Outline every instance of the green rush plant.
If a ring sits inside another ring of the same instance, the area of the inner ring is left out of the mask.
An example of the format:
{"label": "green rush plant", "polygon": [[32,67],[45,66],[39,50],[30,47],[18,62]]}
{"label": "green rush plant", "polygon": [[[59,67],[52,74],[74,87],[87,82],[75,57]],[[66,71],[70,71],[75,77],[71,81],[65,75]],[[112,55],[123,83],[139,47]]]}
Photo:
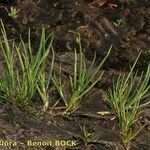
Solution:
{"label": "green rush plant", "polygon": [[93,80],[104,63],[106,59],[110,53],[112,46],[110,47],[108,52],[107,54],[94,71],[94,65],[96,57],[96,54],[90,66],[91,67],[87,67],[82,51],[81,39],[80,36],[76,39],[76,41],[79,46],[79,51],[80,51],[79,56],[79,58],[75,49],[74,66],[74,72],[72,76],[69,76],[70,80],[71,94],[71,98],[70,96],[69,101],[64,94],[63,91],[61,72],[61,63],[60,66],[60,72],[58,77],[54,74],[52,77],[53,82],[56,87],[57,90],[64,103],[66,108],[64,112],[62,113],[65,115],[69,115],[69,114],[77,109],[77,106],[79,102],[86,93],[93,88],[96,83],[100,80],[103,74],[103,72],[100,74],[98,78],[93,81]]}
{"label": "green rush plant", "polygon": [[9,16],[15,19],[18,18],[20,10],[21,9],[13,8],[15,7],[10,7],[10,11],[8,11],[7,7],[6,10]]}
{"label": "green rush plant", "polygon": [[123,20],[122,19],[118,19],[114,22],[113,23],[115,27],[123,27]]}
{"label": "green rush plant", "polygon": [[[5,74],[1,74],[0,81],[0,98],[1,96],[2,100],[6,100],[6,101],[10,99],[11,97],[13,101],[13,99],[15,96],[15,92],[14,90],[16,86],[16,82],[17,80],[16,76],[14,72],[14,54],[15,44],[13,40],[12,43],[12,47],[10,48],[9,42],[7,38],[5,30],[2,21],[1,23],[2,27],[1,31],[3,39],[0,39],[0,49],[1,49],[3,53],[5,58],[6,68]],[[2,45],[2,40],[5,43],[3,44]]]}
{"label": "green rush plant", "polygon": [[82,128],[82,126],[80,126],[81,130],[81,135],[80,136],[81,142],[82,140],[86,147],[87,146],[88,146],[89,143],[96,143],[97,142],[99,138],[99,134],[97,133],[90,133],[86,127],[85,124]]}
{"label": "green rush plant", "polygon": [[54,61],[54,51],[52,47],[53,58],[52,56],[52,58],[51,67],[47,78],[46,76],[45,65],[43,65],[43,67],[40,73],[39,74],[38,80],[37,89],[43,102],[43,111],[46,111],[48,109],[49,103],[49,92],[48,94],[50,84],[51,82],[51,78],[53,69]]}
{"label": "green rush plant", "polygon": [[[0,42],[0,48],[3,52],[4,58],[5,58],[6,68],[5,72],[0,80],[0,96],[2,100],[12,102],[18,105],[24,105],[28,103],[34,95],[36,91],[36,88],[38,77],[41,71],[44,64],[44,62],[51,49],[53,39],[52,34],[46,37],[45,34],[45,29],[43,28],[42,30],[40,42],[36,55],[32,55],[32,48],[30,39],[31,39],[30,35],[30,31],[29,29],[28,40],[28,44],[26,45],[20,36],[20,42],[17,46],[14,41],[11,44],[7,37],[7,36],[2,20],[1,21],[1,28],[2,38]],[[19,71],[15,69],[15,64],[19,64]]]}
{"label": "green rush plant", "polygon": [[144,98],[149,95],[148,93],[150,89],[150,86],[148,82],[150,81],[150,63],[148,66],[146,73],[141,73],[141,74],[138,80],[137,79],[137,73],[139,72],[134,72],[134,68],[139,58],[141,53],[140,53],[137,58],[130,70],[131,71],[127,74],[129,75],[120,75],[116,83],[113,83],[113,87],[108,89],[108,96],[106,97],[106,101],[112,109],[113,108],[116,112],[119,124],[121,137],[124,144],[129,144],[131,140],[135,139],[136,137],[143,128],[145,126],[142,126],[139,130],[135,131],[133,130],[133,126],[134,124],[137,120],[137,116],[139,111],[140,103],[142,100]]}

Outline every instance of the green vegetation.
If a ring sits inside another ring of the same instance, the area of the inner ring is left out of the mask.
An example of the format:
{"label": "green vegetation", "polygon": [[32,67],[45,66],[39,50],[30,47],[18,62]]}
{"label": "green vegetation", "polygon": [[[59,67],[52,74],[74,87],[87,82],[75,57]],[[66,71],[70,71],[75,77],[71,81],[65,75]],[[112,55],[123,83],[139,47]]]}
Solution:
{"label": "green vegetation", "polygon": [[39,74],[38,80],[37,89],[40,95],[44,105],[43,107],[43,111],[46,111],[48,109],[49,103],[49,92],[48,94],[50,83],[51,83],[51,79],[52,73],[54,62],[54,51],[52,47],[53,56],[51,66],[51,68],[47,78],[46,79],[46,74],[45,65],[43,65],[43,67],[40,73]]}
{"label": "green vegetation", "polygon": [[118,19],[114,22],[113,23],[115,27],[123,27],[123,20],[122,19]]}
{"label": "green vegetation", "polygon": [[71,88],[72,94],[71,92],[71,96],[68,101],[63,93],[63,89],[61,75],[61,64],[60,67],[60,72],[59,77],[56,77],[55,72],[52,78],[53,81],[59,94],[63,101],[66,107],[66,109],[64,113],[65,115],[70,113],[77,109],[77,106],[79,102],[86,93],[93,88],[96,83],[100,80],[103,74],[102,72],[97,79],[93,82],[92,82],[97,73],[100,69],[104,63],[106,59],[110,53],[112,46],[110,48],[107,54],[104,59],[103,59],[95,70],[94,71],[95,56],[94,57],[93,61],[90,66],[91,67],[87,67],[85,60],[83,56],[82,49],[81,40],[80,35],[76,40],[79,46],[79,51],[80,51],[79,56],[78,58],[77,53],[75,49],[74,67],[74,72],[73,76],[70,76],[70,82]]}
{"label": "green vegetation", "polygon": [[[28,35],[28,41],[27,45],[20,36],[20,43],[16,44],[14,40],[8,40],[6,32],[2,20],[1,23],[1,30],[0,49],[2,50],[5,62],[6,68],[5,72],[1,73],[0,82],[0,97],[2,101],[8,101],[16,105],[23,106],[29,103],[35,94],[37,90],[43,102],[43,111],[47,110],[49,106],[49,88],[52,80],[55,86],[58,93],[63,101],[65,105],[65,110],[62,114],[66,116],[69,115],[78,108],[78,105],[83,96],[94,87],[95,84],[101,79],[104,72],[98,75],[98,73],[110,53],[112,46],[109,49],[105,57],[95,69],[94,67],[96,56],[94,54],[94,58],[91,64],[88,66],[83,55],[83,51],[81,43],[81,36],[75,38],[79,48],[79,55],[76,50],[74,56],[73,75],[69,76],[71,94],[69,98],[65,96],[62,81],[61,63],[60,66],[58,76],[54,70],[54,52],[52,44],[53,42],[53,35],[51,34],[46,37],[45,28],[42,28],[42,32],[40,42],[37,53],[34,55],[32,54],[33,48],[32,49],[30,38],[31,40],[30,29]],[[129,144],[131,140],[137,136],[144,126],[141,126],[139,130],[135,131],[133,129],[134,124],[137,120],[139,109],[142,106],[148,105],[150,101],[141,101],[146,98],[149,94],[148,93],[150,89],[149,80],[150,82],[150,63],[148,66],[146,73],[142,73],[139,78],[137,75],[139,73],[134,71],[135,66],[139,58],[141,53],[140,53],[137,58],[127,75],[120,75],[116,83],[113,83],[113,87],[108,89],[108,96],[106,97],[106,101],[116,112],[118,119],[120,129],[120,133],[122,140],[124,144]],[[49,74],[46,73],[46,59],[51,50],[52,54],[52,59]],[[87,134],[84,128],[85,143],[87,143],[86,139],[88,139],[89,134]],[[97,114],[103,115],[110,114],[110,112],[101,112]],[[15,69],[16,64],[18,68]]]}
{"label": "green vegetation", "polygon": [[96,143],[98,141],[100,134],[96,132],[90,133],[88,129],[87,129],[85,125],[83,126],[84,127],[80,126],[81,131],[80,138],[84,145],[87,146],[88,146],[88,144],[92,143]]}
{"label": "green vegetation", "polygon": [[149,95],[148,92],[150,88],[150,86],[148,82],[150,81],[150,65],[149,63],[148,68],[145,74],[141,74],[139,79],[137,81],[137,71],[135,74],[133,71],[139,57],[141,53],[140,53],[136,60],[127,76],[123,75],[118,78],[117,82],[113,84],[113,87],[108,90],[108,95],[106,99],[106,101],[116,112],[118,119],[122,141],[126,144],[129,144],[130,141],[136,137],[144,126],[140,127],[140,129],[136,131],[132,131],[134,130],[132,129],[134,124],[137,120],[138,113],[140,105],[141,100],[147,96]]}
{"label": "green vegetation", "polygon": [[[52,34],[47,37],[45,35],[45,29],[43,28],[40,42],[37,54],[34,57],[32,53],[32,48],[30,38],[30,30],[29,32],[28,39],[28,43],[27,47],[26,45],[22,39],[21,37],[19,45],[16,44],[15,41],[9,41],[7,37],[5,29],[3,24],[1,20],[1,24],[2,28],[1,27],[2,38],[0,44],[0,49],[2,49],[4,56],[6,65],[6,69],[4,74],[1,76],[0,83],[0,96],[3,101],[8,101],[12,103],[14,103],[18,105],[24,105],[28,103],[34,95],[36,91],[36,87],[38,78],[42,71],[45,59],[51,50],[53,38],[51,38]],[[19,69],[17,70],[15,69],[15,65],[19,65]]]}
{"label": "green vegetation", "polygon": [[18,18],[20,10],[21,9],[13,8],[15,7],[10,7],[10,11],[8,11],[7,7],[6,10],[9,16],[15,19]]}
{"label": "green vegetation", "polygon": [[[38,145],[40,150],[44,147],[48,149],[74,149],[117,149],[131,150],[138,149],[148,149],[149,145],[148,138],[149,125],[150,93],[150,66],[149,31],[149,12],[149,0],[89,0],[67,1],[51,0],[53,1],[31,0],[0,0],[0,17],[4,20],[4,24],[0,18],[0,110],[1,115],[0,120],[1,134],[3,137],[1,146],[15,147],[15,145],[27,149],[29,145]],[[34,144],[28,136],[43,140]],[[30,144],[23,143],[16,145],[21,142],[13,140],[29,141]],[[51,32],[55,32],[55,37]],[[127,65],[131,62],[131,67]],[[17,139],[21,134],[25,134]],[[109,45],[113,44],[113,48]],[[11,134],[16,132],[16,135]],[[20,36],[16,35],[23,34]]]}
{"label": "green vegetation", "polygon": [[[71,97],[67,100],[63,92],[61,74],[61,66],[58,79],[55,74],[55,72],[52,76],[52,72],[54,63],[54,51],[52,45],[53,39],[51,34],[46,38],[44,27],[42,30],[41,38],[37,54],[35,55],[32,54],[33,49],[32,48],[30,38],[31,40],[30,34],[30,30],[28,36],[28,42],[29,43],[25,44],[21,37],[20,39],[20,43],[16,44],[14,40],[10,41],[8,40],[6,32],[3,24],[1,20],[1,26],[2,26],[1,30],[2,36],[0,46],[1,50],[2,49],[5,60],[6,66],[6,70],[2,75],[0,81],[0,96],[3,101],[8,101],[14,104],[21,105],[19,106],[26,105],[30,101],[35,94],[36,90],[38,91],[42,100],[44,104],[43,109],[45,112],[48,108],[49,104],[49,94],[48,92],[51,81],[51,77],[58,92],[63,100],[66,107],[64,114],[68,114],[76,109],[79,102],[84,95],[102,78],[103,71],[99,76],[94,82],[95,77],[105,61],[109,54],[112,46],[110,48],[106,56],[98,66],[95,70],[94,67],[93,69],[96,57],[94,56],[93,61],[89,67],[87,67],[82,51],[81,40],[80,36],[76,39],[79,46],[80,53],[78,58],[77,52],[75,50],[74,71],[74,76],[69,76],[70,80],[70,84],[72,93],[71,92]],[[53,54],[50,72],[48,75],[48,77],[45,69],[46,65],[46,58],[51,50]],[[18,68],[16,70],[15,67],[17,64]]]}

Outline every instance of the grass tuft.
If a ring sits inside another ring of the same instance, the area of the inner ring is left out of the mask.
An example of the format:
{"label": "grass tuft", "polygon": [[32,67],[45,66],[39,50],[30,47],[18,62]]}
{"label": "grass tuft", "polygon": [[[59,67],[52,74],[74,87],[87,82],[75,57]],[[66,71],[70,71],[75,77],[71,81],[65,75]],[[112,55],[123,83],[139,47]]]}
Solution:
{"label": "grass tuft", "polygon": [[[30,35],[30,31],[29,29],[28,40],[28,45],[26,45],[22,39],[21,37],[20,40],[20,44],[18,45],[13,41],[11,44],[7,37],[7,36],[2,20],[1,21],[1,27],[2,38],[0,42],[0,49],[2,49],[4,56],[6,65],[6,69],[4,74],[2,78],[0,80],[0,94],[3,101],[8,101],[16,104],[21,106],[27,104],[35,94],[36,90],[37,81],[40,74],[41,74],[45,59],[51,50],[53,39],[51,33],[50,35],[46,37],[44,27],[42,30],[40,42],[36,56],[32,54],[32,48],[30,39],[31,39]],[[16,63],[19,64],[19,70],[16,70],[15,67]]]}
{"label": "grass tuft", "polygon": [[47,78],[46,75],[46,69],[44,64],[43,67],[39,75],[38,80],[37,89],[39,93],[44,105],[43,107],[43,111],[46,111],[48,109],[49,103],[49,94],[48,90],[49,92],[49,87],[51,83],[51,78],[53,69],[54,61],[54,51],[52,47],[53,58],[52,56],[52,58],[51,67]]}
{"label": "grass tuft", "polygon": [[94,65],[96,57],[94,56],[93,62],[91,63],[90,67],[87,67],[82,51],[81,39],[80,36],[76,39],[76,41],[79,46],[79,51],[80,51],[79,56],[79,58],[75,49],[74,66],[74,71],[73,76],[69,76],[70,80],[71,90],[71,96],[68,101],[63,93],[63,89],[61,75],[61,63],[60,66],[60,70],[59,77],[58,77],[54,74],[52,78],[53,81],[55,86],[66,107],[66,109],[63,114],[69,114],[77,109],[77,106],[79,102],[86,93],[93,88],[96,83],[100,80],[103,74],[102,72],[97,79],[93,82],[92,82],[94,78],[95,77],[102,66],[110,53],[112,46],[110,48],[107,54],[94,71]]}
{"label": "grass tuft", "polygon": [[116,83],[114,83],[112,88],[109,88],[108,93],[106,100],[110,107],[111,107],[116,111],[118,119],[119,125],[121,131],[120,131],[123,143],[127,144],[131,143],[129,142],[134,139],[139,133],[142,130],[143,126],[138,130],[134,132],[132,129],[132,128],[134,124],[137,120],[137,117],[140,105],[141,100],[145,97],[149,95],[148,92],[150,88],[149,82],[150,78],[150,65],[149,63],[148,68],[145,74],[141,73],[140,78],[137,82],[137,71],[135,74],[133,71],[136,64],[139,58],[141,53],[140,53],[137,58],[129,72],[127,76],[124,75],[120,76],[119,77]]}

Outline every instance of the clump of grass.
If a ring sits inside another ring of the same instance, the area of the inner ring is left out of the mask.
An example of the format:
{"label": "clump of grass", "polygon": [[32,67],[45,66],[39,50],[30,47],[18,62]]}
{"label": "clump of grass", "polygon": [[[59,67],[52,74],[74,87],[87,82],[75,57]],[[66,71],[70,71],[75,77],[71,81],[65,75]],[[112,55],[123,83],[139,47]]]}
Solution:
{"label": "clump of grass", "polygon": [[43,111],[46,111],[48,109],[49,103],[49,92],[48,94],[50,84],[51,82],[51,78],[53,69],[54,61],[54,51],[52,48],[53,55],[51,65],[51,67],[47,78],[46,76],[45,65],[43,65],[43,67],[39,75],[38,80],[37,89],[40,95],[44,105],[43,107]]}
{"label": "clump of grass", "polygon": [[[1,27],[2,38],[0,44],[0,48],[2,49],[4,56],[6,65],[6,69],[2,79],[0,79],[0,90],[1,98],[5,101],[9,101],[14,103],[18,105],[24,105],[28,103],[34,95],[36,91],[37,80],[39,75],[42,70],[44,62],[51,49],[53,38],[51,38],[52,34],[47,37],[45,35],[45,30],[43,27],[37,54],[35,55],[32,54],[32,48],[30,39],[30,32],[29,30],[28,39],[28,46],[26,46],[26,45],[22,39],[21,37],[20,40],[20,44],[18,45],[13,41],[11,45],[8,39],[6,32],[3,24],[1,20],[1,24],[2,28]],[[19,71],[15,69],[16,62],[16,60],[19,65],[21,70],[19,73]],[[16,56],[15,54],[16,51]]]}
{"label": "clump of grass", "polygon": [[136,121],[137,121],[137,117],[140,105],[141,100],[148,95],[149,95],[148,92],[150,88],[150,86],[148,82],[150,81],[150,63],[148,66],[147,70],[145,74],[141,73],[140,78],[138,81],[136,80],[137,76],[137,71],[135,74],[134,71],[133,71],[139,57],[141,53],[140,53],[137,58],[130,71],[127,76],[123,75],[119,76],[119,77],[116,83],[114,83],[112,88],[109,88],[108,93],[108,95],[106,99],[107,103],[115,110],[117,115],[119,124],[121,137],[124,144],[129,144],[131,140],[135,139],[144,126],[142,126],[139,130],[135,131],[133,131],[133,127]]}
{"label": "clump of grass", "polygon": [[20,10],[21,9],[13,8],[15,7],[10,7],[10,11],[8,11],[7,7],[6,10],[8,14],[8,16],[9,16],[15,19],[18,18]]}
{"label": "clump of grass", "polygon": [[66,108],[63,114],[65,115],[69,114],[77,109],[77,106],[79,102],[86,93],[93,88],[96,83],[100,80],[103,74],[103,72],[101,73],[97,79],[93,82],[92,81],[97,74],[100,69],[104,63],[106,59],[110,53],[112,46],[110,48],[107,54],[104,58],[100,63],[96,69],[94,71],[94,65],[96,57],[94,55],[94,58],[90,66],[91,67],[87,67],[82,51],[81,39],[80,36],[76,40],[79,46],[79,51],[80,51],[79,56],[78,58],[77,53],[75,49],[74,67],[74,71],[73,76],[70,76],[71,94],[71,96],[68,101],[68,98],[67,100],[63,92],[62,80],[61,75],[61,64],[60,66],[60,70],[59,77],[56,77],[55,72],[52,78],[53,81],[55,86],[66,107]]}
{"label": "clump of grass", "polygon": [[89,143],[96,143],[98,141],[99,135],[96,133],[90,133],[86,127],[85,124],[83,127],[79,125],[81,129],[81,133],[80,137],[83,142],[85,146],[88,146]]}

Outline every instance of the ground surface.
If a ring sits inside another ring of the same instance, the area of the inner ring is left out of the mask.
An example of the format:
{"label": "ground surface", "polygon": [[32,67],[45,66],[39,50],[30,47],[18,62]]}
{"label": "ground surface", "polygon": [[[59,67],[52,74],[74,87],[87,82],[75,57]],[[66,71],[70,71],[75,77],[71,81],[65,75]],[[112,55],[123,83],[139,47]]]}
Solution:
{"label": "ground surface", "polygon": [[[0,0],[0,17],[3,21],[9,36],[12,39],[17,39],[18,35],[21,33],[25,41],[26,39],[29,27],[31,28],[32,34],[32,40],[35,47],[39,37],[40,30],[42,25],[50,32],[54,31],[54,47],[59,59],[64,65],[64,72],[69,74],[70,72],[68,65],[72,57],[76,45],[75,41],[76,35],[75,33],[80,33],[83,41],[84,53],[88,61],[91,61],[95,52],[97,55],[97,63],[105,56],[111,44],[113,44],[113,49],[103,68],[105,71],[102,81],[97,84],[83,99],[78,110],[73,113],[70,119],[64,118],[60,115],[59,115],[63,108],[61,104],[51,110],[53,104],[60,98],[52,91],[50,107],[49,111],[45,114],[42,114],[39,98],[35,99],[27,108],[21,109],[10,104],[0,104],[0,140],[19,141],[18,145],[14,147],[0,147],[0,149],[13,149],[18,150],[22,149],[26,150],[31,149],[35,150],[50,149],[55,149],[60,150],[64,149],[95,150],[123,150],[125,149],[120,139],[117,121],[114,114],[102,116],[96,113],[100,111],[110,111],[110,108],[106,104],[103,99],[106,93],[106,89],[112,85],[112,80],[116,78],[121,73],[129,70],[129,65],[133,64],[139,52],[143,51],[142,55],[139,60],[136,67],[140,70],[145,70],[150,59],[150,1],[146,0],[137,0],[137,4],[124,5],[124,9],[117,0],[108,0],[107,2],[98,0],[58,0],[45,0],[37,1],[23,0],[18,3],[10,0]],[[137,122],[142,123],[146,123],[147,125],[140,135],[132,143],[130,149],[133,150],[150,150],[150,125],[150,118],[149,107],[148,107],[141,110],[140,116]],[[78,142],[77,146],[68,148],[64,147],[28,147],[26,143],[29,140],[38,140],[42,141],[61,140],[77,140]],[[14,19],[8,16],[6,8],[9,10],[11,6],[15,7],[20,10],[18,18]],[[83,139],[83,127],[91,134],[88,139],[88,145]],[[0,59],[0,69],[4,70],[2,58]]]}

